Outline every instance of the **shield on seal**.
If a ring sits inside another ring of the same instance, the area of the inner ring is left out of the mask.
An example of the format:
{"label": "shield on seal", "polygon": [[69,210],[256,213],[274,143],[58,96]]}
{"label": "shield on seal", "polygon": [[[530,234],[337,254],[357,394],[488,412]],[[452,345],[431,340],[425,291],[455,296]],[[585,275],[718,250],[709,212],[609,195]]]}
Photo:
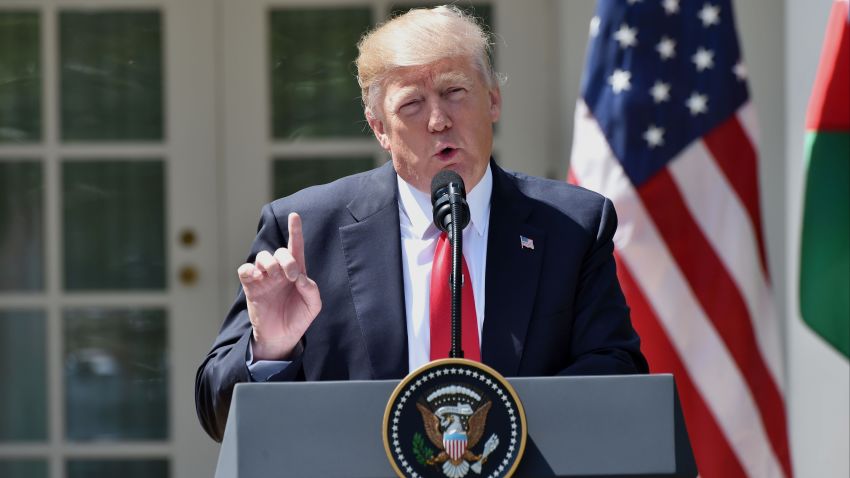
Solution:
{"label": "shield on seal", "polygon": [[459,460],[463,455],[466,449],[467,443],[467,434],[463,432],[447,432],[443,438],[443,444],[446,452],[453,461]]}

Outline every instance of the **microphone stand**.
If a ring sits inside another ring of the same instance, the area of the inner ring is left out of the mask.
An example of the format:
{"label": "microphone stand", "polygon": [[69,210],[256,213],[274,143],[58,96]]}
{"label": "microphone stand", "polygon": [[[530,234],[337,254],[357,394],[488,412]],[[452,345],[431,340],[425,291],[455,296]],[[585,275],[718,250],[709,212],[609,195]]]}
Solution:
{"label": "microphone stand", "polygon": [[464,278],[462,268],[462,230],[459,226],[463,212],[461,208],[462,194],[455,184],[449,183],[449,198],[451,221],[448,237],[451,245],[451,270],[450,279],[451,301],[451,348],[449,354],[449,358],[464,358],[462,347],[461,331],[462,323],[461,319],[462,307],[462,287]]}

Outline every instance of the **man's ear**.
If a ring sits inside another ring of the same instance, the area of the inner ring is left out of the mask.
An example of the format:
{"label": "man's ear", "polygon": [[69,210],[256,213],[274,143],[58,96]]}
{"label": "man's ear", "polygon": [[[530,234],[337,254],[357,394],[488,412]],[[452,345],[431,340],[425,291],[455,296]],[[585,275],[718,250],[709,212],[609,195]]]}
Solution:
{"label": "man's ear", "polygon": [[384,123],[372,111],[368,106],[365,110],[365,116],[372,131],[382,148],[391,153],[389,137],[386,132]]}
{"label": "man's ear", "polygon": [[490,109],[491,121],[494,123],[498,121],[500,117],[502,100],[501,97],[500,89],[497,85],[489,90],[490,105]]}

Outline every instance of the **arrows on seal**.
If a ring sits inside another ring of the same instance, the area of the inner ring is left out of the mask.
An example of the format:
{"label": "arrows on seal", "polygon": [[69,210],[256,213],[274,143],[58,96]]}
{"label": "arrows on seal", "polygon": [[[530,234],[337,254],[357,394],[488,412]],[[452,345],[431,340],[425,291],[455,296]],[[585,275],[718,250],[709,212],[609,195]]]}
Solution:
{"label": "arrows on seal", "polygon": [[471,465],[471,470],[480,475],[482,469],[482,465],[485,463],[488,456],[490,454],[495,450],[499,443],[498,437],[493,433],[488,439],[484,446],[484,450],[481,456],[480,460]]}

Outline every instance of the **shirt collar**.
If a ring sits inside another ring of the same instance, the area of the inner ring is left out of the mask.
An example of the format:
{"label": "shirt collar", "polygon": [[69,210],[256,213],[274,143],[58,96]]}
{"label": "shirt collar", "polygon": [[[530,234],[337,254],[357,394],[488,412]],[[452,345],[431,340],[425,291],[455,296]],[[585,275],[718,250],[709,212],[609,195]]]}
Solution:
{"label": "shirt collar", "polygon": [[[436,233],[437,229],[433,224],[433,216],[430,195],[415,188],[397,175],[399,198],[399,204],[401,212],[409,220],[413,232],[416,237],[423,238]],[[479,236],[483,236],[487,231],[487,227],[489,222],[490,204],[493,182],[490,164],[487,168],[481,180],[467,195],[466,199],[469,206],[471,219],[470,225]]]}

